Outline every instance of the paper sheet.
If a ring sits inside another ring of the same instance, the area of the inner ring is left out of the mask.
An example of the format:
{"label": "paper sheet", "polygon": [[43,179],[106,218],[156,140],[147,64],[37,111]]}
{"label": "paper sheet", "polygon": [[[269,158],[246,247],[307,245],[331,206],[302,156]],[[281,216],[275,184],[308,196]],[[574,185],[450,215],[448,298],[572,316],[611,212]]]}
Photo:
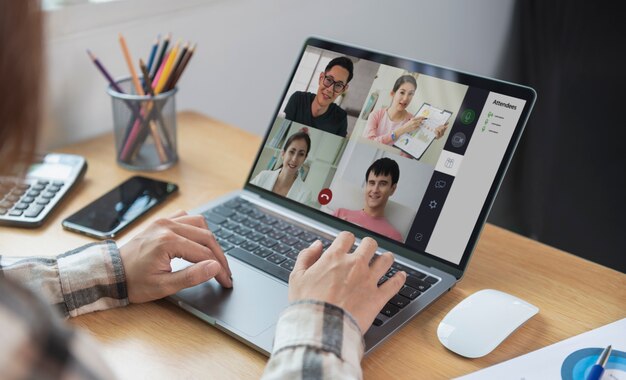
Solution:
{"label": "paper sheet", "polygon": [[451,116],[451,112],[434,107],[427,103],[424,103],[415,115],[415,117],[424,117],[429,119],[424,121],[420,128],[413,132],[404,134],[398,138],[394,145],[414,157],[419,159],[430,145],[435,138],[435,129],[441,125],[445,124]]}
{"label": "paper sheet", "polygon": [[482,379],[502,379],[537,380],[542,379],[585,380],[589,370],[596,362],[601,353],[608,345],[612,345],[613,350],[605,367],[605,371],[602,377],[603,380],[626,380],[626,318],[562,341],[527,354],[475,372],[459,378],[463,380]]}

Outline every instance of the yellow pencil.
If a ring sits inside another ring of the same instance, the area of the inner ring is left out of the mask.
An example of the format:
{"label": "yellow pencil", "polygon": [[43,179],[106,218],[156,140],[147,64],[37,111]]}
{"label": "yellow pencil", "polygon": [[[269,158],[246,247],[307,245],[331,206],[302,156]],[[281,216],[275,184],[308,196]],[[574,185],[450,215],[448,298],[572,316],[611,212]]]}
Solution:
{"label": "yellow pencil", "polygon": [[169,76],[170,76],[173,66],[175,60],[177,56],[181,41],[178,40],[167,60],[156,87],[155,88],[155,94],[159,94],[163,90]]}

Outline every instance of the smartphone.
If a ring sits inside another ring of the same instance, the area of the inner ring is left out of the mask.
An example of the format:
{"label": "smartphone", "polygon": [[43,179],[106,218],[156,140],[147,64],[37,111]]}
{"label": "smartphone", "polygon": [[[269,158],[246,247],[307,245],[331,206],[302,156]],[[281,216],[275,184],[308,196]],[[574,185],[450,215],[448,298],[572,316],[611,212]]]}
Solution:
{"label": "smartphone", "polygon": [[64,220],[62,224],[65,229],[100,239],[112,238],[140,217],[162,202],[179,189],[175,183],[165,182],[141,176],[134,176],[124,182]]}

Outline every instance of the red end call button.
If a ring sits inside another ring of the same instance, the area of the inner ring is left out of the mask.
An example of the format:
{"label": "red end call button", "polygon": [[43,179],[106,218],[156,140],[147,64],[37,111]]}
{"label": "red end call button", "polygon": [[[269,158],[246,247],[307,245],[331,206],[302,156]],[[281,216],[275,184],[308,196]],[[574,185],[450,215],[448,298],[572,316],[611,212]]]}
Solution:
{"label": "red end call button", "polygon": [[325,188],[320,191],[318,195],[318,201],[321,205],[325,205],[329,203],[332,199],[332,192],[329,188]]}

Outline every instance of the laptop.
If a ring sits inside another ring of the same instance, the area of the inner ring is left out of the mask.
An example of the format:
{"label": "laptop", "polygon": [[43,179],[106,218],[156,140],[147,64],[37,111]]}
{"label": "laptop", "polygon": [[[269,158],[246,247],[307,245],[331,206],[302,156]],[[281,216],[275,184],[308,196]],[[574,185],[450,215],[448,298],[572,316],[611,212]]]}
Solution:
{"label": "laptop", "polygon": [[[303,45],[243,188],[207,203],[190,212],[203,215],[228,258],[234,281],[233,289],[224,289],[214,280],[179,292],[168,299],[176,305],[267,355],[271,353],[276,323],[282,310],[288,306],[288,277],[300,251],[319,238],[326,248],[341,230],[351,231],[357,237],[355,247],[366,236],[376,238],[380,252],[392,251],[396,261],[379,284],[400,269],[409,274],[405,285],[380,312],[373,325],[365,334],[366,354],[374,349],[462,279],[492,204],[535,101],[536,93],[530,88],[320,38],[308,38]],[[414,115],[425,102],[434,108],[451,112],[443,135],[429,142],[426,151],[417,159],[394,145],[399,136],[390,136],[390,127],[402,113]],[[311,102],[318,102],[327,111],[312,118]],[[336,57],[347,57],[352,64],[353,78],[347,83],[347,61]],[[190,264],[177,258],[172,264],[175,271]],[[329,62],[343,63],[326,70]],[[290,182],[278,181],[282,172]],[[290,189],[276,185],[292,182]],[[381,180],[386,179],[385,187],[377,187]],[[397,82],[403,83],[394,91]]]}

